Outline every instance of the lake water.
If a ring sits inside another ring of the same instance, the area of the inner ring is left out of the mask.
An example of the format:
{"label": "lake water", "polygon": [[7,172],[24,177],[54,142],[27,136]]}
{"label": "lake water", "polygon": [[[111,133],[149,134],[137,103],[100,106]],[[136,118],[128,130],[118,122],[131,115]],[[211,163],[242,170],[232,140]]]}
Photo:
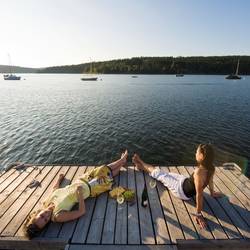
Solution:
{"label": "lake water", "polygon": [[101,80],[94,82],[84,82],[80,80],[81,75],[73,74],[23,74],[24,81],[4,81],[0,74],[0,165],[4,166],[15,161],[20,161],[41,164],[79,164],[94,165],[109,162],[119,157],[123,149],[128,148],[130,156],[135,152],[139,153],[145,160],[154,164],[168,165],[194,164],[194,155],[197,145],[202,142],[210,142],[215,145],[218,157],[222,161],[228,161],[233,159],[246,166],[250,153],[250,77],[246,76],[240,81],[233,81],[225,80],[223,76],[186,75],[182,79],[171,75],[141,75],[137,78],[133,78],[129,75],[100,75]]}

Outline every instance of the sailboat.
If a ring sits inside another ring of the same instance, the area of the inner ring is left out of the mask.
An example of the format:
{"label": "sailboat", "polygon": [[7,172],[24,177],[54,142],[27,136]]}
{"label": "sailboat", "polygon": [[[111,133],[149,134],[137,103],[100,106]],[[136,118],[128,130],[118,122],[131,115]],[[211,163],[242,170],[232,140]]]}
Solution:
{"label": "sailboat", "polygon": [[231,74],[225,77],[225,79],[232,80],[240,80],[241,78],[242,77],[238,75],[239,65],[239,59],[237,65],[237,66],[235,74]]}
{"label": "sailboat", "polygon": [[[81,80],[84,81],[95,81],[99,78],[98,77],[92,76],[85,76],[87,77],[82,77]],[[91,61],[90,68],[90,73],[93,73],[93,64]]]}
{"label": "sailboat", "polygon": [[16,74],[12,74],[12,67],[11,62],[10,55],[8,55],[9,59],[9,64],[10,74],[4,74],[3,76],[5,81],[6,80],[19,80],[22,78],[19,76],[14,75]]}

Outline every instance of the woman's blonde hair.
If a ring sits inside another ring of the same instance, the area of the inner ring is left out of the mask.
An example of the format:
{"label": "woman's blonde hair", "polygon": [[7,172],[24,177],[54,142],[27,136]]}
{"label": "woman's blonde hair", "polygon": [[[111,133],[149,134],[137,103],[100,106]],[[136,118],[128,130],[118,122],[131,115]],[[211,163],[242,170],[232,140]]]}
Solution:
{"label": "woman's blonde hair", "polygon": [[34,238],[34,237],[38,236],[42,229],[39,228],[34,222],[35,218],[37,215],[41,210],[42,209],[35,211],[34,211],[28,215],[28,216],[23,226],[23,230],[25,234],[26,237],[30,239]]}

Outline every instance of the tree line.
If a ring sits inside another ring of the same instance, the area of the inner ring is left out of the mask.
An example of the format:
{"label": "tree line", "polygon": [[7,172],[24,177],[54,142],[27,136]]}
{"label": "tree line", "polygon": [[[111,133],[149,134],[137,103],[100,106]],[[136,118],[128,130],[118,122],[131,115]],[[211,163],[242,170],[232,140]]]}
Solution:
{"label": "tree line", "polygon": [[136,57],[128,59],[122,59],[106,61],[88,63],[73,65],[57,66],[38,69],[37,68],[36,73],[90,73],[113,74],[221,74],[226,75],[235,72],[238,60],[240,60],[239,73],[241,75],[250,75],[250,56],[216,56],[202,57],[198,57]]}

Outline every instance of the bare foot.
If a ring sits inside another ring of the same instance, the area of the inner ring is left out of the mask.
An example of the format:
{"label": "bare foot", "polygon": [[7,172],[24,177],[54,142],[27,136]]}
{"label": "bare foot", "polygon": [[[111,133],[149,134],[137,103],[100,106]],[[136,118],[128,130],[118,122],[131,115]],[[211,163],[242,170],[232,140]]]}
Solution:
{"label": "bare foot", "polygon": [[129,150],[125,150],[125,152],[123,152],[121,156],[121,160],[123,161],[123,165],[125,165],[127,163],[128,151]]}
{"label": "bare foot", "polygon": [[132,161],[135,165],[138,170],[143,170],[141,171],[146,170],[143,164],[143,162],[140,158],[139,155],[135,154],[134,155],[132,159]]}

